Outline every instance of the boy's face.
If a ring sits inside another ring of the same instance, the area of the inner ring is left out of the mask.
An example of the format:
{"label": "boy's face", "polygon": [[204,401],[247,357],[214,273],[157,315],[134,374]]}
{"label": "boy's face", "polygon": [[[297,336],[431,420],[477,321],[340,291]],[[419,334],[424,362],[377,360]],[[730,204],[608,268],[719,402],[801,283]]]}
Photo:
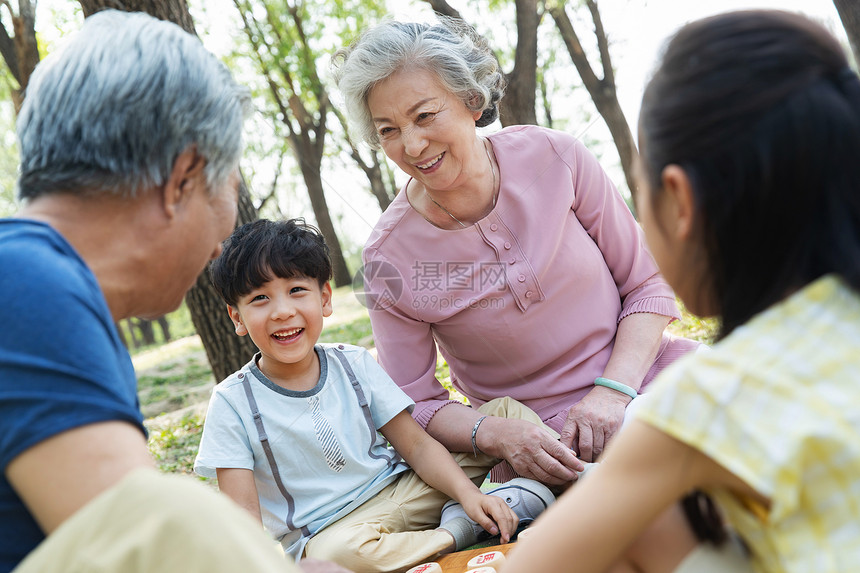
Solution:
{"label": "boy's face", "polygon": [[316,279],[299,276],[291,278],[275,278],[241,298],[234,307],[227,307],[239,336],[249,335],[262,354],[262,359],[273,373],[280,367],[298,366],[313,358],[313,349],[320,336],[324,318],[332,314],[331,287],[327,282],[322,288]]}

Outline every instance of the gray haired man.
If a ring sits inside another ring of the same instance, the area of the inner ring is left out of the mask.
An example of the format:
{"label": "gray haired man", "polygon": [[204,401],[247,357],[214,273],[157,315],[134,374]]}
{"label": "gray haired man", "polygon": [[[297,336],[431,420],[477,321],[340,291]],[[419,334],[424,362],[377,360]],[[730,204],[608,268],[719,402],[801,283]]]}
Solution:
{"label": "gray haired man", "polygon": [[132,365],[113,324],[126,316],[155,317],[174,309],[235,225],[242,124],[249,97],[219,61],[179,27],[139,13],[108,11],[89,17],[78,34],[61,50],[40,63],[31,79],[18,122],[21,162],[18,192],[25,205],[14,218],[0,220],[0,292],[9,309],[0,338],[0,572],[15,571],[297,571],[243,511],[201,484],[157,472],[149,455]]}

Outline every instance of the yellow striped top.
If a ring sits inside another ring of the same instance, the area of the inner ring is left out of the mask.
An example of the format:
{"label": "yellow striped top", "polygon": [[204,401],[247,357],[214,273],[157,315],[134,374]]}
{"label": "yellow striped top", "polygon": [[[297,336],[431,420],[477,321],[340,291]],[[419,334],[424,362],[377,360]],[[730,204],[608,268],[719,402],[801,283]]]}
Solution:
{"label": "yellow striped top", "polygon": [[662,373],[637,413],[638,418],[706,454],[771,501],[770,510],[723,490],[709,491],[752,552],[755,571],[816,573],[860,571],[860,296],[833,275],[818,280],[751,319],[707,352],[684,358]]}

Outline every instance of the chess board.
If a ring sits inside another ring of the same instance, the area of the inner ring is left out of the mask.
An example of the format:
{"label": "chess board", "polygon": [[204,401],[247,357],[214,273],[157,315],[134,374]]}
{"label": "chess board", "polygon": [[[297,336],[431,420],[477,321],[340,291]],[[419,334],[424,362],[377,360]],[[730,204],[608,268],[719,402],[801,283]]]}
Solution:
{"label": "chess board", "polygon": [[451,553],[436,560],[440,565],[444,573],[465,573],[467,570],[467,563],[473,558],[481,554],[493,551],[498,551],[507,554],[510,549],[515,546],[513,542],[508,544],[486,547]]}

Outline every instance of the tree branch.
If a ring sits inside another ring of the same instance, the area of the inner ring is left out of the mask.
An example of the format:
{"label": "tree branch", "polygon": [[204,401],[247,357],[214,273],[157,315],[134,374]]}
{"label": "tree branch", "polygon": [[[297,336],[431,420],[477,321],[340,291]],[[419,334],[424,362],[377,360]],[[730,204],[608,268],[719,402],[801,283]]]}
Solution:
{"label": "tree branch", "polygon": [[[338,120],[344,132],[344,137],[350,149],[350,155],[360,168],[365,174],[371,186],[371,192],[376,198],[382,212],[387,208],[391,201],[391,195],[386,188],[385,183],[382,177],[382,172],[378,157],[375,151],[371,151],[371,157],[372,161],[369,165],[361,155],[358,148],[349,133],[348,121],[339,109],[332,105],[331,109],[335,116]],[[394,189],[393,179],[391,182],[391,188]]]}
{"label": "tree branch", "polygon": [[[255,32],[252,28],[251,22],[246,14],[250,14],[250,7],[245,4],[240,0],[234,0],[234,4],[243,22],[243,28],[253,49],[253,54],[259,65],[272,95],[274,101],[282,117],[282,123],[288,128],[288,139],[293,147],[299,144],[289,119],[291,115],[290,111],[284,103],[280,96],[279,87],[272,77],[271,69],[260,53],[261,47],[260,42],[254,39]],[[255,19],[254,24],[257,28],[256,33],[258,38],[262,35]]]}
{"label": "tree branch", "polygon": [[266,13],[267,20],[274,36],[277,46],[289,45],[293,42],[285,42],[272,9],[268,3],[264,3],[264,6]]}
{"label": "tree branch", "polygon": [[40,59],[35,33],[35,6],[28,0],[19,0],[19,14],[17,18],[13,17],[13,26],[15,35],[13,41],[17,55],[21,89],[25,90],[28,84],[29,79]]}
{"label": "tree branch", "polygon": [[603,70],[603,83],[615,87],[614,71],[612,67],[608,40],[602,22],[597,4],[594,0],[586,0],[586,4],[591,14],[595,27],[595,34],[597,41],[599,52]]}
{"label": "tree branch", "polygon": [[[0,52],[11,73],[20,86],[22,82],[19,63],[17,54],[15,50],[14,40],[9,35],[5,27],[0,22]],[[9,3],[4,1],[3,4],[9,7]]]}
{"label": "tree branch", "polygon": [[428,3],[436,13],[445,16],[462,20],[462,18],[459,12],[448,4],[446,0],[423,0]]}
{"label": "tree branch", "polygon": [[344,131],[344,138],[350,149],[350,154],[353,159],[366,174],[370,168],[361,156],[355,143],[350,135],[348,121],[340,110],[332,105],[331,109]]}
{"label": "tree branch", "polygon": [[[283,170],[283,163],[286,152],[286,147],[281,146],[277,166],[278,166],[271,184],[270,189],[266,196],[262,198],[259,204],[256,208],[258,213],[268,201],[275,197],[277,190],[277,184]],[[279,213],[280,209],[278,209]]]}
{"label": "tree branch", "polygon": [[555,4],[549,7],[549,11],[556,23],[569,54],[584,84],[590,93],[594,93],[594,91],[599,91],[601,82],[594,72],[588,60],[581,43],[563,6],[558,4]]}
{"label": "tree branch", "polygon": [[[313,55],[303,26],[303,20],[297,5],[288,6],[288,11],[292,18],[301,47],[301,57],[304,66],[307,71],[307,76],[311,84],[313,93],[317,101],[319,119],[314,128],[314,140],[312,144],[316,156],[322,156],[324,149],[325,134],[327,130],[326,124],[329,96],[318,76],[316,70],[316,59]],[[312,117],[300,99],[298,101],[309,125],[314,123]]]}

